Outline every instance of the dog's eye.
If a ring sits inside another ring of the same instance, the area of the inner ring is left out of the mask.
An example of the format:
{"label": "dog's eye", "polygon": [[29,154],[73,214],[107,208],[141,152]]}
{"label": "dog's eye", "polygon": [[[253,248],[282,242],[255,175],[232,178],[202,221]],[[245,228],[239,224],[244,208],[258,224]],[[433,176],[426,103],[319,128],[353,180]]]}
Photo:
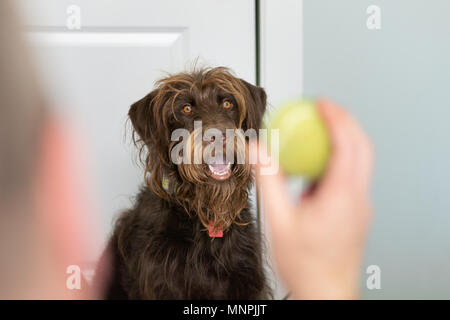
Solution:
{"label": "dog's eye", "polygon": [[234,106],[233,105],[229,100],[224,100],[222,103],[222,107],[225,109],[230,109]]}
{"label": "dog's eye", "polygon": [[185,106],[184,104],[183,111],[184,113],[188,114],[192,112],[192,106],[190,104],[186,104]]}

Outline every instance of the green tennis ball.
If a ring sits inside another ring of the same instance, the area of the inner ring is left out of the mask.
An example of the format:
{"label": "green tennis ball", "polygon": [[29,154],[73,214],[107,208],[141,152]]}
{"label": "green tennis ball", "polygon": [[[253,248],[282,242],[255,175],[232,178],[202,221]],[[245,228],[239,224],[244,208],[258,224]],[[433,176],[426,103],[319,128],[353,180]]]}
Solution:
{"label": "green tennis ball", "polygon": [[283,105],[272,114],[266,117],[266,123],[265,127],[269,129],[267,134],[270,149],[271,137],[271,129],[279,129],[279,164],[286,174],[302,176],[310,180],[314,180],[320,177],[323,173],[326,167],[330,153],[330,139],[325,125],[317,109],[315,102],[311,100],[303,99],[302,100],[292,101]]}

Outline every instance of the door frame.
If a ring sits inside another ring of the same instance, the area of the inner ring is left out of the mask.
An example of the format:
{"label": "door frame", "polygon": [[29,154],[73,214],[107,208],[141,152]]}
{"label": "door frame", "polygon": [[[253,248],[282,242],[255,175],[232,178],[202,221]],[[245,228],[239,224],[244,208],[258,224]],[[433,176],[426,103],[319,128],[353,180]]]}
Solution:
{"label": "door frame", "polygon": [[[303,94],[303,0],[286,0],[282,1],[262,0],[255,0],[255,36],[256,84],[264,88],[268,96],[267,107],[269,111],[273,111],[282,103],[287,100],[299,97]],[[288,293],[275,269],[269,243],[266,255],[269,259],[268,264],[268,270],[274,270],[274,273],[268,273],[274,285],[274,299],[281,299],[286,298]],[[256,193],[258,230],[263,234],[268,234],[264,221],[264,209],[261,205],[260,200],[261,191],[257,188]]]}

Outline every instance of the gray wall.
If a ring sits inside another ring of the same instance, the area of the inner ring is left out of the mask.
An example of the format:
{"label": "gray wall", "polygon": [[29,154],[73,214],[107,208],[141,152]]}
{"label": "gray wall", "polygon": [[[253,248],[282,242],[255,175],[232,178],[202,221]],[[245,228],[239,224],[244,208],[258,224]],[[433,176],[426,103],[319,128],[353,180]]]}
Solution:
{"label": "gray wall", "polygon": [[[450,1],[446,0],[375,0],[371,1],[361,0],[304,0],[304,91],[306,95],[325,95],[332,98],[352,111],[361,122],[372,138],[376,151],[376,165],[373,193],[375,215],[366,254],[362,280],[363,298],[375,299],[386,298],[450,298],[450,88]],[[365,285],[365,267],[372,264],[380,265],[381,271],[381,290],[366,290]],[[368,30],[366,26],[366,9],[371,3],[381,8],[382,30]]]}

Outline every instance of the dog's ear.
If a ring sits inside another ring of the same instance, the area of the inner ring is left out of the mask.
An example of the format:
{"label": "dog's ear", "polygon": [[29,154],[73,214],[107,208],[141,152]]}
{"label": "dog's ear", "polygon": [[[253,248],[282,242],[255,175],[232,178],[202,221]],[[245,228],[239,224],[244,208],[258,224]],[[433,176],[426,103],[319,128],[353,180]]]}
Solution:
{"label": "dog's ear", "polygon": [[157,95],[158,91],[157,88],[151,92],[141,99],[132,104],[129,110],[128,115],[130,119],[134,129],[135,133],[137,133],[140,139],[145,142],[151,138],[151,132],[154,125],[153,98]]}
{"label": "dog's ear", "polygon": [[248,96],[245,97],[247,109],[246,113],[246,117],[244,122],[247,129],[253,128],[254,129],[259,129],[261,125],[262,118],[266,109],[266,100],[267,98],[265,90],[261,87],[253,85],[241,79],[248,91]]}

